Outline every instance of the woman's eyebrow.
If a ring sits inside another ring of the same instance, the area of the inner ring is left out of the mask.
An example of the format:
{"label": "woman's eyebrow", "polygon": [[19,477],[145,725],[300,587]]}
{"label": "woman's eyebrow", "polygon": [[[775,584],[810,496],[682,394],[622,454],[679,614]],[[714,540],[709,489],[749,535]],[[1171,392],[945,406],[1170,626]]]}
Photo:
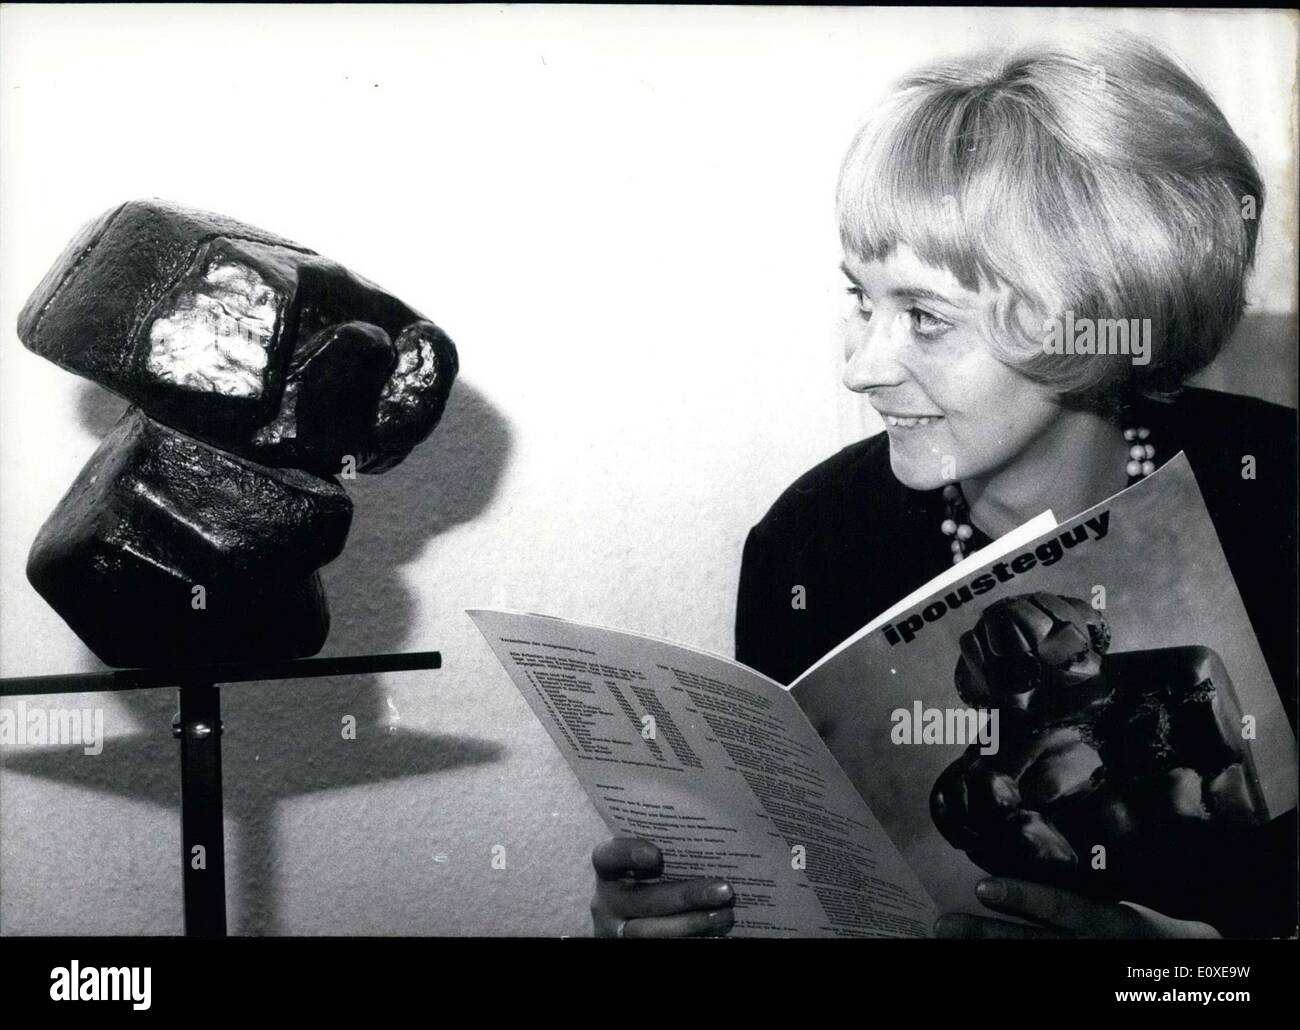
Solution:
{"label": "woman's eyebrow", "polygon": [[[887,290],[887,295],[896,299],[910,299],[935,303],[958,309],[969,307],[962,301],[926,287],[911,285],[901,285]],[[842,273],[856,286],[862,288],[863,284],[852,272],[847,262],[841,262],[839,266]]]}
{"label": "woman's eyebrow", "polygon": [[887,294],[894,299],[911,299],[931,302],[954,308],[964,308],[968,306],[962,301],[945,294],[920,286],[902,285],[890,289]]}

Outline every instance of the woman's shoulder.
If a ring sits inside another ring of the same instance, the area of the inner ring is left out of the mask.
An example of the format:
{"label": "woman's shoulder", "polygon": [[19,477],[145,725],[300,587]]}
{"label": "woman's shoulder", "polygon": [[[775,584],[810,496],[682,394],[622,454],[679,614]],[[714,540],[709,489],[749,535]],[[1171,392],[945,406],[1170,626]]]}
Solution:
{"label": "woman's shoulder", "polygon": [[890,466],[888,436],[882,432],[847,446],[804,472],[779,495],[754,529],[760,532],[774,533],[786,528],[803,527],[828,520],[858,521],[868,508],[877,513],[890,511],[887,494],[907,491],[894,476]]}
{"label": "woman's shoulder", "polygon": [[1254,397],[1201,388],[1186,388],[1171,402],[1165,404],[1153,403],[1146,411],[1173,430],[1176,439],[1227,441],[1258,441],[1263,445],[1282,448],[1293,447],[1296,439],[1298,412],[1294,409]]}
{"label": "woman's shoulder", "polygon": [[[928,496],[908,490],[891,473],[888,437],[882,433],[847,446],[809,469],[786,488],[750,532],[744,544],[736,613],[736,659],[782,682],[788,682],[898,596],[915,576],[925,576],[924,564],[907,560],[917,554],[914,538],[922,525],[934,526],[936,539],[939,519],[907,521],[903,515],[911,499]],[[798,591],[800,604],[792,603],[792,591]]]}
{"label": "woman's shoulder", "polygon": [[1252,481],[1288,494],[1296,477],[1297,412],[1293,409],[1257,398],[1198,388],[1185,389],[1172,403],[1149,406],[1156,446],[1166,457],[1185,449],[1203,489]]}

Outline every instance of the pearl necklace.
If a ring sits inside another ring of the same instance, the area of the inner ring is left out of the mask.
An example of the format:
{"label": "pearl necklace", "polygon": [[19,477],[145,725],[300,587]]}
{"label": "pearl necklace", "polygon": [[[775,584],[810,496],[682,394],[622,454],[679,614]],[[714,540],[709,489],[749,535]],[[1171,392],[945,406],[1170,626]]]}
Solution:
{"label": "pearl necklace", "polygon": [[[953,564],[957,564],[967,556],[969,544],[974,532],[969,517],[969,509],[958,483],[949,483],[943,487],[943,496],[945,503],[945,516],[940,527],[944,536],[949,537]],[[1149,442],[1150,431],[1147,427],[1124,428],[1124,439],[1130,443],[1129,457],[1125,467],[1130,486],[1154,472],[1155,446]]]}

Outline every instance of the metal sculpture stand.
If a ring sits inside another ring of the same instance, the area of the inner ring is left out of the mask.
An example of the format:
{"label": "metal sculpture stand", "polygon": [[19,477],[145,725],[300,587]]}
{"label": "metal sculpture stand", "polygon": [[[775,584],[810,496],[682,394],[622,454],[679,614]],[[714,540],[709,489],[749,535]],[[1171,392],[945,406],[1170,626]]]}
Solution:
{"label": "metal sculpture stand", "polygon": [[171,729],[181,746],[182,865],[185,936],[197,938],[226,937],[223,800],[221,758],[220,685],[231,683],[437,669],[441,667],[440,651],[361,656],[147,668],[90,673],[0,679],[0,696],[123,691],[177,687],[180,712]]}

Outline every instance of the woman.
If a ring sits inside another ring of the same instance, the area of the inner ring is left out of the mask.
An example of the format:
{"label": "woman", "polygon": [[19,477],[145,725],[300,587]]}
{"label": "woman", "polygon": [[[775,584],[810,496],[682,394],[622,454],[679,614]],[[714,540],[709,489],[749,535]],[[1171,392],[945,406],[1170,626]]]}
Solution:
{"label": "woman", "polygon": [[[846,323],[844,384],[867,399],[885,420],[885,432],[844,449],[793,483],[748,535],[741,572],[736,632],[737,659],[786,683],[879,612],[962,556],[1046,509],[1068,514],[1084,510],[1140,478],[1182,449],[1190,459],[1259,640],[1295,725],[1295,420],[1292,412],[1264,402],[1184,387],[1217,353],[1244,313],[1246,279],[1254,257],[1264,191],[1250,155],[1208,95],[1164,55],[1135,37],[1113,36],[936,64],[905,79],[853,143],[841,172],[837,204],[851,312]],[[1044,885],[1000,879],[984,881],[977,892],[991,917],[944,916],[936,930],[944,935],[1213,935],[1222,932],[1288,933],[1294,924],[1295,813],[1270,825],[1254,913],[1234,928],[1183,922],[1138,907],[1087,900]],[[616,838],[594,850],[597,886],[592,908],[596,934],[655,936],[727,932],[734,894],[724,881],[642,882],[660,875],[662,857],[650,842]],[[1126,353],[1067,354],[1052,343],[1054,326],[1084,319],[1139,319]],[[797,583],[817,605],[798,612],[788,602]],[[994,912],[1037,920],[1042,930],[998,920]]]}

